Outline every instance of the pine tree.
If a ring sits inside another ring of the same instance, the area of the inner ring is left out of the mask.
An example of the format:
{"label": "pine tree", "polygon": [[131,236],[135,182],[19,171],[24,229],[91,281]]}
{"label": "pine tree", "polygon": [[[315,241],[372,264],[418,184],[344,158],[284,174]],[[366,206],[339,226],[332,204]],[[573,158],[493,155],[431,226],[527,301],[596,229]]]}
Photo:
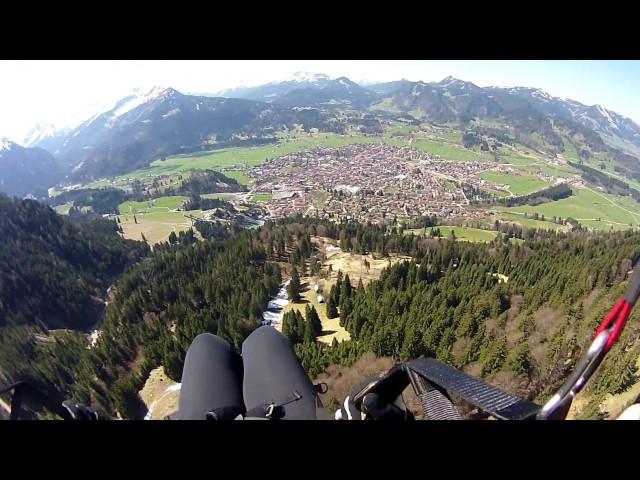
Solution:
{"label": "pine tree", "polygon": [[480,361],[482,366],[482,373],[483,375],[494,372],[500,368],[506,359],[506,337],[503,336],[495,339],[490,343],[486,347],[481,355]]}
{"label": "pine tree", "polygon": [[300,300],[300,282],[299,278],[298,273],[295,267],[293,267],[292,276],[289,284],[287,288],[287,292],[290,300],[294,303],[298,303]]}
{"label": "pine tree", "polygon": [[525,340],[515,346],[515,347],[509,355],[506,362],[506,366],[515,373],[529,375],[531,372],[531,360],[528,342]]}
{"label": "pine tree", "polygon": [[342,282],[340,294],[340,302],[341,302],[351,297],[352,289],[352,287],[348,273],[345,277],[344,281]]}
{"label": "pine tree", "polygon": [[319,316],[314,305],[310,309],[307,304],[306,313],[306,318],[307,322],[311,325],[313,332],[316,337],[322,334],[322,324]]}
{"label": "pine tree", "polygon": [[296,310],[295,314],[296,324],[296,333],[297,341],[298,343],[302,342],[305,336],[305,331],[306,331],[304,318],[300,312]]}
{"label": "pine tree", "polygon": [[307,319],[304,323],[304,343],[308,343],[313,342],[316,340],[317,334],[314,330],[312,323]]}
{"label": "pine tree", "polygon": [[[327,300],[326,305],[326,313],[328,318],[331,319],[336,318],[338,315],[338,311],[336,306],[332,295],[330,295]],[[332,287],[332,291],[334,287]]]}

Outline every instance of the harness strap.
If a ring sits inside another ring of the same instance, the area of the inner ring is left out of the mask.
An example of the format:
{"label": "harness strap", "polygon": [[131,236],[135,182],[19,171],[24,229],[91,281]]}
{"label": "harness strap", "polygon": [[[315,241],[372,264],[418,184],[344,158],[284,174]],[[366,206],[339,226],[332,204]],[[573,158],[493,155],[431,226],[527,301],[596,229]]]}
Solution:
{"label": "harness strap", "polygon": [[[499,419],[506,420],[520,420],[534,418],[540,407],[533,403],[519,398],[432,358],[420,358],[407,363],[406,368],[425,379],[439,391],[440,395],[434,393],[424,392],[424,397],[428,407],[432,406],[446,405],[443,399],[442,390],[455,393],[466,401]],[[443,407],[430,415],[446,415],[445,409],[450,407]]]}
{"label": "harness strap", "polygon": [[448,395],[411,369],[408,369],[408,374],[415,392],[419,398],[427,420],[462,420],[461,416],[451,401]]}

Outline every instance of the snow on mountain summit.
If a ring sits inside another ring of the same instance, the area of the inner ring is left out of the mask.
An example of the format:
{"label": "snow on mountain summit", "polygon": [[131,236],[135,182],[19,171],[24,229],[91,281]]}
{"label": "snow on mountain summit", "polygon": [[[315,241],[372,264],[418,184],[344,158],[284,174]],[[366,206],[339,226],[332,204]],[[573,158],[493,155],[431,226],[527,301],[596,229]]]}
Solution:
{"label": "snow on mountain summit", "polygon": [[138,87],[132,90],[130,94],[115,101],[111,101],[103,105],[103,107],[97,110],[97,113],[83,123],[83,125],[88,125],[98,118],[106,114],[110,114],[106,124],[112,125],[117,118],[145,103],[160,97],[163,95],[175,92],[171,87],[157,86],[153,87]]}
{"label": "snow on mountain summit", "polygon": [[0,141],[0,151],[10,150],[15,143],[5,137],[3,137]]}
{"label": "snow on mountain summit", "polygon": [[65,131],[64,129],[59,129],[54,125],[50,123],[38,123],[28,131],[22,140],[21,144],[26,147],[29,147],[44,139],[53,137]]}
{"label": "snow on mountain summit", "polygon": [[149,89],[139,88],[141,87],[135,89],[130,96],[126,97],[123,102],[118,102],[112,112],[111,120],[121,116],[142,104],[159,97],[165,93],[173,90],[169,88],[156,86]]}
{"label": "snow on mountain summit", "polygon": [[309,83],[317,83],[326,80],[330,80],[330,77],[324,74],[305,72],[299,71],[294,73],[291,77],[284,81],[293,81]]}

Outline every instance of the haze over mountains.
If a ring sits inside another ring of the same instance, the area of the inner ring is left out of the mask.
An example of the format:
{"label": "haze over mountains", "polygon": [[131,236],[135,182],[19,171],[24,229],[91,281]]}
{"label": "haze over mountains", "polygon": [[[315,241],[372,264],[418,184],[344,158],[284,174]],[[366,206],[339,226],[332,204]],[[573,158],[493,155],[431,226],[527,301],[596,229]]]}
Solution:
{"label": "haze over mountains", "polygon": [[[27,149],[4,147],[0,163],[0,190],[17,195],[34,194],[38,196],[61,180],[72,184],[121,174],[143,167],[157,159],[176,154],[221,147],[231,142],[273,138],[277,132],[301,125],[307,132],[312,128],[341,134],[351,127],[362,133],[376,133],[381,122],[394,115],[427,122],[456,124],[466,129],[473,120],[493,122],[493,127],[506,133],[537,133],[548,143],[561,149],[562,140],[558,129],[570,130],[601,151],[614,148],[629,172],[640,171],[640,162],[634,157],[640,153],[640,126],[631,120],[599,105],[588,106],[571,100],[563,100],[538,89],[521,87],[481,87],[449,76],[440,82],[414,82],[405,80],[362,86],[344,77],[332,79],[326,75],[297,72],[292,78],[259,86],[237,88],[206,95],[187,95],[170,88],[139,89],[70,130],[58,130],[51,124],[36,126],[23,141]],[[19,186],[7,187],[17,181]]]}

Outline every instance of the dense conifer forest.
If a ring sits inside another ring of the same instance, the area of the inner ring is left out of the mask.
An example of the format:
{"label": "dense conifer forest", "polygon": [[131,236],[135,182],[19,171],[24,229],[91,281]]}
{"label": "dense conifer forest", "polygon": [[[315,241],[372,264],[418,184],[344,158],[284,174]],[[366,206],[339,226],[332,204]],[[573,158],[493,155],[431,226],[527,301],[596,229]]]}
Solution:
{"label": "dense conifer forest", "polygon": [[[140,419],[145,413],[138,394],[151,370],[162,364],[170,378],[180,382],[185,353],[194,337],[203,331],[218,334],[238,350],[245,337],[260,325],[263,310],[284,280],[317,273],[324,267],[314,239],[318,237],[332,238],[343,250],[381,258],[397,252],[412,258],[385,269],[380,278],[365,286],[340,273],[323,307],[330,318],[338,317],[351,336],[349,341],[327,345],[317,341],[323,330],[316,309],[308,307],[304,313],[289,312],[283,319],[283,334],[288,337],[307,372],[314,378],[331,364],[349,365],[368,352],[402,361],[424,355],[433,356],[527,398],[543,401],[571,370],[600,320],[623,291],[630,268],[640,257],[640,234],[631,231],[610,233],[526,231],[516,243],[501,233],[491,244],[472,243],[412,234],[375,225],[341,224],[299,217],[283,219],[252,230],[240,230],[214,223],[198,226],[205,240],[198,240],[192,230],[175,235],[149,252],[145,244],[120,239],[115,225],[105,221],[88,225],[62,218],[35,202],[2,200],[3,215],[2,274],[0,305],[0,380],[4,383],[24,378],[90,405],[109,415]],[[608,393],[622,392],[634,379],[635,362],[639,354],[637,314],[632,316],[629,326],[589,387],[593,400],[584,416],[598,417],[597,403]],[[83,298],[110,284],[112,274],[121,272],[112,290],[98,339],[92,347],[80,331]],[[74,279],[65,283],[59,315],[73,331],[52,332],[44,305],[53,305],[51,285],[57,284],[57,274]],[[19,281],[27,265],[36,265],[27,258],[12,258],[25,244],[25,255],[41,255],[42,269],[34,268],[31,279]],[[16,294],[42,298],[41,302],[14,301]],[[61,257],[77,269],[71,276]],[[289,293],[293,297],[300,294],[294,281]]]}

